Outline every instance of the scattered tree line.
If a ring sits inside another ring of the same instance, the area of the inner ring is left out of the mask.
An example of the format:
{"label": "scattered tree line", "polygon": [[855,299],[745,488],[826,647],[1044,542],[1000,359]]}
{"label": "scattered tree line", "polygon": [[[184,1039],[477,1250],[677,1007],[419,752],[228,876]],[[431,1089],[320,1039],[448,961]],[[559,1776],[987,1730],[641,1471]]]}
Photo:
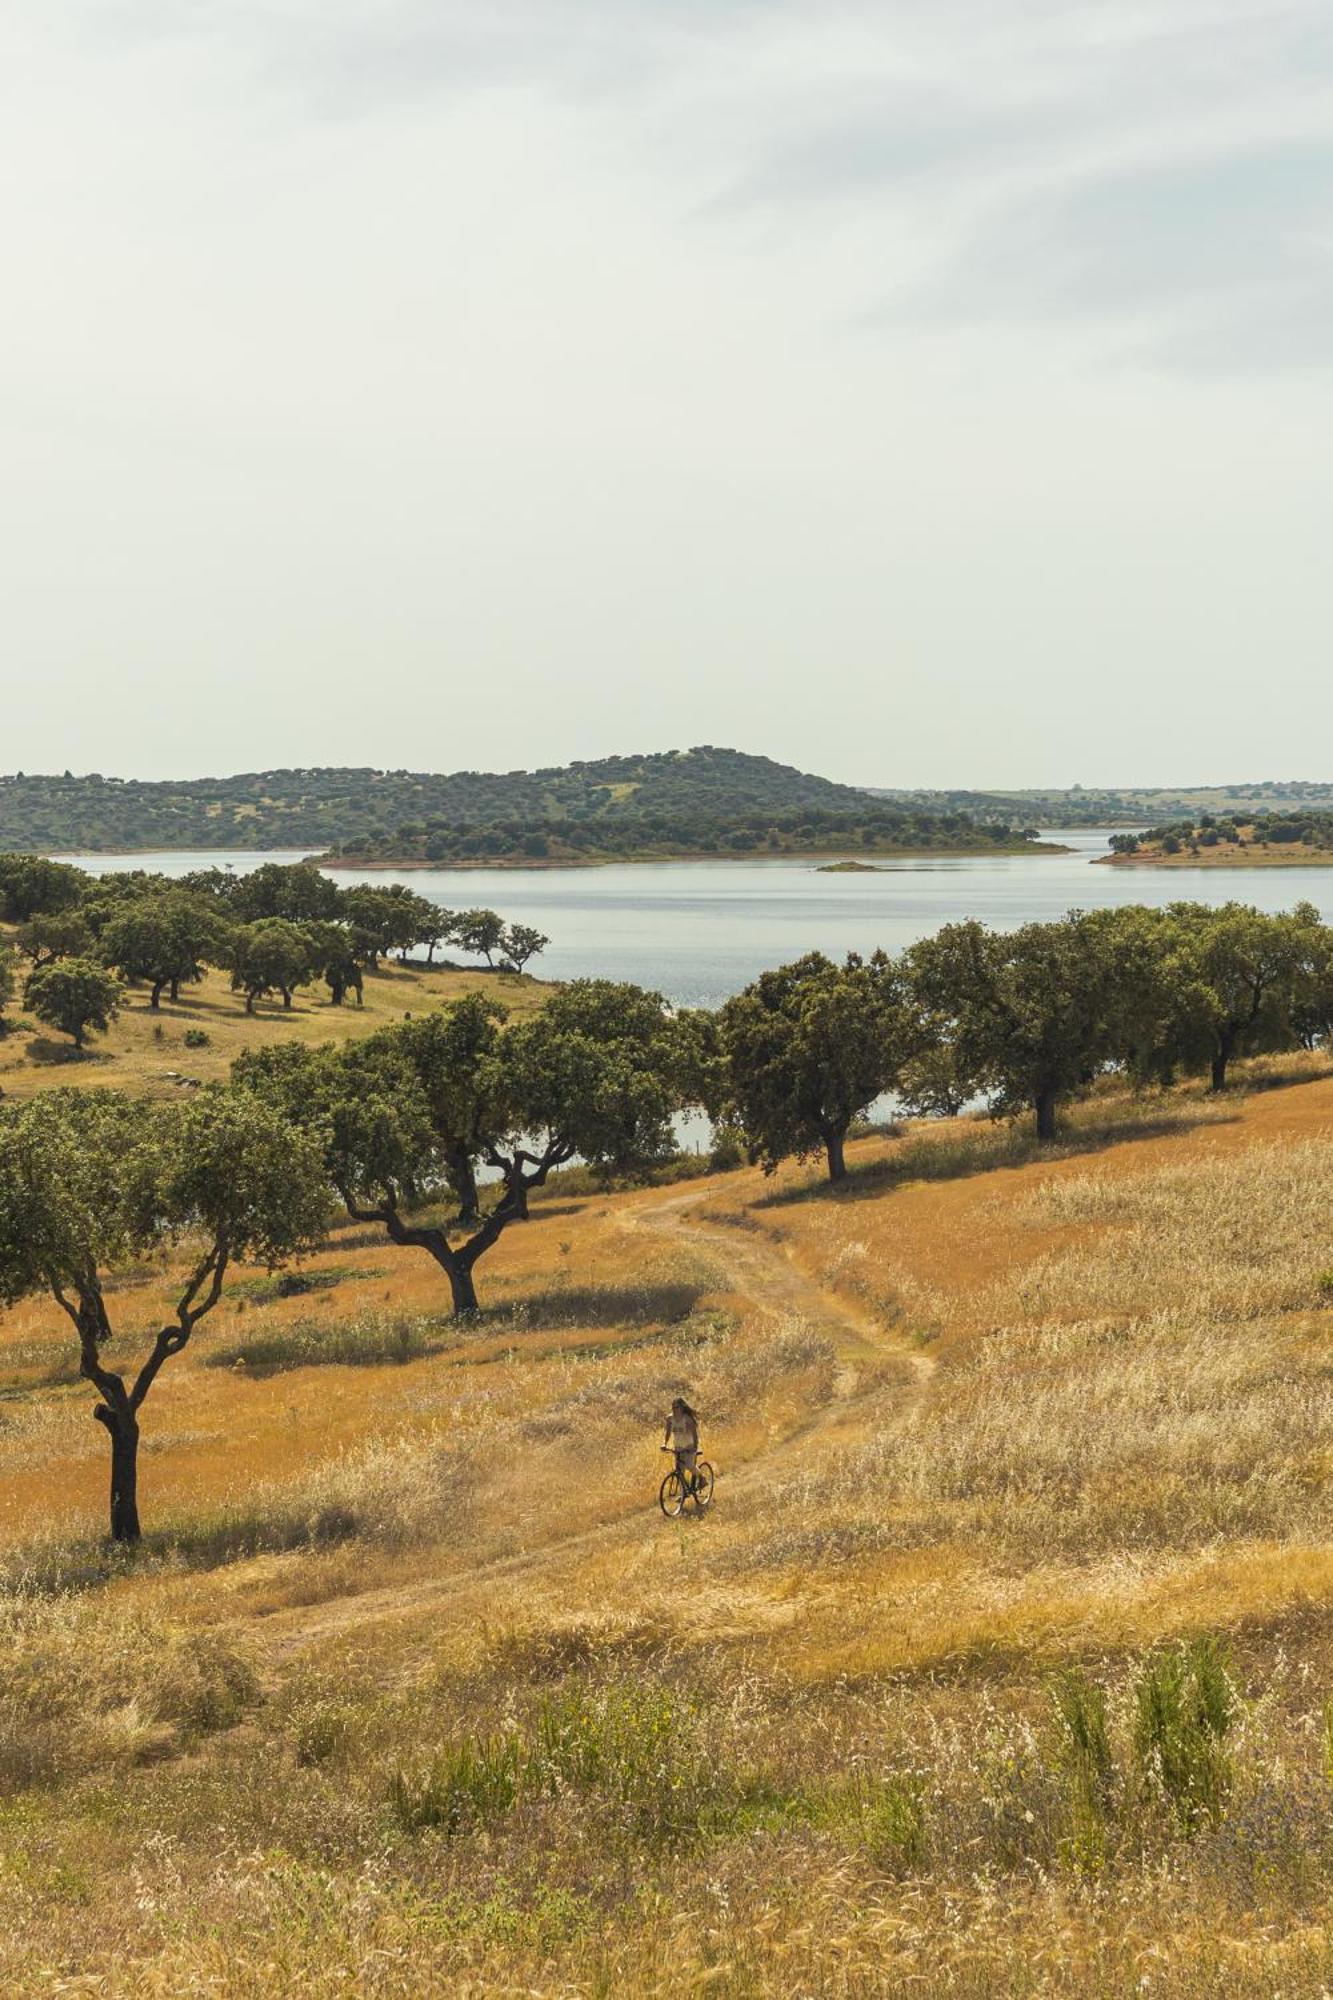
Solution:
{"label": "scattered tree line", "polygon": [[1115,855],[1130,856],[1148,846],[1167,854],[1194,853],[1223,846],[1263,848],[1299,844],[1316,849],[1333,850],[1333,812],[1302,810],[1257,813],[1247,818],[1206,813],[1172,820],[1137,833],[1125,832],[1110,835],[1108,844]]}
{"label": "scattered tree line", "polygon": [[[403,885],[339,887],[312,865],[267,863],[245,876],[213,867],[173,878],[138,870],[98,877],[43,856],[0,854],[0,918],[16,925],[13,950],[30,964],[23,988],[24,1005],[42,1022],[70,1035],[79,1047],[90,1030],[104,1031],[117,1011],[126,980],[145,984],[154,1011],[166,992],[173,1001],[210,966],[226,970],[248,1013],[264,998],[278,995],[288,1009],[298,987],[323,979],[334,1005],[362,1000],[364,973],[395,953],[402,962],[419,949],[433,965],[437,951],[452,946],[496,969],[522,971],[549,941],[530,925],[508,924],[492,909],[447,910]],[[0,1016],[16,985],[13,954],[0,958]]]}
{"label": "scattered tree line", "polygon": [[[392,1245],[426,1253],[442,1271],[455,1313],[478,1311],[477,1265],[508,1228],[526,1221],[531,1193],[576,1159],[608,1174],[637,1175],[673,1157],[676,1114],[700,1107],[759,1164],[822,1155],[831,1181],[845,1178],[848,1133],[888,1093],[909,1113],[950,1115],[983,1099],[994,1116],[1032,1115],[1040,1138],[1054,1137],[1060,1108],[1108,1074],[1157,1085],[1200,1073],[1222,1091],[1237,1057],[1333,1042],[1333,932],[1308,902],[1275,916],[1233,902],[1217,908],[1185,903],[1080,913],[999,933],[974,920],[948,925],[893,959],[881,952],[836,963],[817,952],[762,975],[717,1011],[671,1008],[660,995],[626,984],[584,979],[555,990],[537,1015],[511,1023],[498,1000],[477,993],[349,1044],[247,1051],[234,1063],[230,1083],[203,1088],[183,1108],[105,1091],[56,1090],[0,1107],[0,1303],[45,1291],[68,1314],[112,1449],[111,1534],[137,1537],[135,1489],[139,1412],[157,1374],[185,1346],[239,1259],[275,1264],[313,1246],[336,1213],[381,1229]],[[186,1244],[191,1261],[173,1312],[132,1374],[107,1365],[112,1329],[107,1280],[126,1260]]]}
{"label": "scattered tree line", "polygon": [[[220,1299],[229,1270],[241,1259],[273,1266],[317,1245],[336,1210],[382,1227],[390,1243],[427,1252],[445,1273],[456,1312],[476,1310],[475,1266],[510,1224],[527,1218],[529,1193],[575,1156],[610,1169],[627,1170],[671,1153],[673,1112],[689,1095],[689,1035],[658,996],[603,982],[580,982],[556,992],[538,1017],[508,1026],[500,1004],[476,995],[348,1046],[247,1053],[226,1085],[206,1086],[184,1104],[146,1101],[115,1090],[56,1089],[22,1103],[0,1101],[0,1304],[44,1292],[67,1314],[111,1449],[110,1533],[116,1541],[138,1540],[137,1465],[140,1411],[157,1376]],[[183,1244],[189,1261],[172,1316],[153,1336],[136,1368],[124,1371],[108,1296],[117,1266]]]}
{"label": "scattered tree line", "polygon": [[1235,902],[1216,907],[1182,901],[1160,909],[1135,906],[1081,913],[1000,933],[975,920],[947,925],[894,960],[881,953],[837,967],[818,953],[762,977],[708,1019],[705,1103],[716,1118],[738,1126],[753,1158],[772,1168],[784,1157],[824,1152],[832,1180],[843,1178],[846,1134],[877,1100],[891,1093],[908,1113],[950,1115],[982,1099],[996,1117],[1031,1112],[1039,1138],[1055,1137],[1059,1108],[1111,1072],[1139,1085],[1207,1074],[1212,1090],[1224,1090],[1232,1061],[1255,1053],[1324,1046],[1333,1038],[1333,933],[1308,901],[1275,916]]}

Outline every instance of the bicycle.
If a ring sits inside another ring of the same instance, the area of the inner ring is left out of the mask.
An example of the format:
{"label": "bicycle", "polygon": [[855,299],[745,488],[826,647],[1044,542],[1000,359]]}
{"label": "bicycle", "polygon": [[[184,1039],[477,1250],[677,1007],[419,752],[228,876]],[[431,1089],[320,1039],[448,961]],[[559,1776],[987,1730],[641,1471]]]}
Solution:
{"label": "bicycle", "polygon": [[[697,1513],[702,1513],[711,1505],[714,1483],[714,1472],[710,1463],[700,1458],[696,1462],[692,1479],[687,1479],[676,1465],[664,1478],[659,1493],[659,1503],[664,1516],[675,1519],[681,1515],[688,1500],[693,1499]],[[674,1447],[661,1445],[660,1450],[674,1453]]]}

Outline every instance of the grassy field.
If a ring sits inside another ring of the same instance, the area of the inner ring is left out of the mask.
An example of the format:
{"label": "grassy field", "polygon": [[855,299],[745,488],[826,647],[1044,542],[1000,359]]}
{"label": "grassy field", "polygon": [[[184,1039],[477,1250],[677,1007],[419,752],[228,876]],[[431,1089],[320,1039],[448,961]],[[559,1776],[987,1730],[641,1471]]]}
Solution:
{"label": "grassy field", "polygon": [[[130,1995],[518,1994],[1321,1995],[1333,1982],[1333,1497],[1333,1076],[1305,1059],[1259,1067],[1235,1096],[1092,1100],[1050,1149],[1011,1129],[962,1121],[859,1142],[841,1192],[799,1167],[607,1196],[552,1188],[481,1266],[482,1318],[457,1329],[430,1260],[348,1228],[292,1284],[251,1273],[162,1378],[145,1413],[144,1550],[126,1562],[98,1543],[106,1466],[58,1313],[32,1304],[0,1320],[0,1572],[1,1992]],[[699,1407],[719,1482],[711,1514],[668,1524],[655,1509],[661,1421],[678,1390]],[[117,1281],[120,1323],[150,1326],[168,1273],[144,1268]]]}
{"label": "grassy field", "polygon": [[[233,1059],[246,1047],[329,1041],[367,1033],[478,989],[496,996],[517,1016],[538,1007],[549,988],[533,977],[480,970],[428,970],[385,960],[377,972],[365,974],[364,1005],[332,1006],[323,982],[299,990],[289,1012],[278,999],[259,1002],[253,1015],[246,1015],[243,997],[231,992],[227,974],[208,969],[199,985],[183,987],[179,1004],[164,998],[156,1014],[149,1008],[147,987],[131,988],[110,1033],[90,1036],[84,1054],[75,1053],[70,1040],[25,1018],[19,997],[7,1013],[8,1032],[0,1040],[0,1090],[22,1096],[51,1085],[112,1086],[167,1095],[194,1082],[225,1078]],[[185,1036],[191,1032],[208,1036],[205,1046],[187,1046]]]}

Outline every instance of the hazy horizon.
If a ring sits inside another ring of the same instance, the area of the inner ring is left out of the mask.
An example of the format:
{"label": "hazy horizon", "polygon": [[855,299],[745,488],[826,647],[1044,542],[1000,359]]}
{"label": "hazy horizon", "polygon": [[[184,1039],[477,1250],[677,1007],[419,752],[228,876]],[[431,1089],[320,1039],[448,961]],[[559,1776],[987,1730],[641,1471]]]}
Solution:
{"label": "hazy horizon", "polygon": [[647,748],[726,743],[864,786],[983,789],[1247,782],[1304,766],[1333,721],[1330,420],[1333,416],[1333,15],[1313,0],[619,0],[283,0],[54,0],[0,11],[0,98],[8,304],[0,330],[3,767],[173,778],[322,765],[506,771]]}
{"label": "hazy horizon", "polygon": [[[1241,791],[1269,783],[1291,787],[1329,785],[1333,778],[1256,773],[1227,780],[1169,779],[1159,782],[1130,778],[1085,785],[1078,781],[1043,786],[979,782],[966,785],[949,782],[940,785],[882,784],[875,781],[841,778],[839,773],[797,763],[793,767],[806,773],[869,789],[895,792],[961,790],[982,794],[1075,791],[1128,793],[1141,790],[1169,790],[1185,794],[1204,790]],[[360,769],[447,777],[473,771],[504,775],[500,769],[473,764],[445,769],[408,763],[392,765],[379,764],[261,765],[193,772],[169,771],[156,774],[76,771],[71,769],[0,771],[0,782],[19,776],[28,779],[96,776],[119,781],[149,783],[190,783],[225,782],[263,771],[317,769]],[[683,750],[698,746],[666,744],[634,747],[571,759],[566,762],[600,762],[604,756],[651,754]],[[507,767],[508,771],[564,768],[546,763]],[[734,744],[710,746],[746,752],[751,746]]]}

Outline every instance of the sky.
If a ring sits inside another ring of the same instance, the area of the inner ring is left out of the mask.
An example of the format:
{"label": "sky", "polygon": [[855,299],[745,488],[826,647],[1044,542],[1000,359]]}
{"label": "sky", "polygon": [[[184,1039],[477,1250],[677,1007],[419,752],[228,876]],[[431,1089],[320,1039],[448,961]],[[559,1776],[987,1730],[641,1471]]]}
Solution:
{"label": "sky", "polygon": [[755,750],[847,781],[888,786],[1149,784],[1333,775],[1333,11],[1324,0],[383,0],[0,0],[0,768],[183,777],[298,764],[507,769],[705,742]]}

